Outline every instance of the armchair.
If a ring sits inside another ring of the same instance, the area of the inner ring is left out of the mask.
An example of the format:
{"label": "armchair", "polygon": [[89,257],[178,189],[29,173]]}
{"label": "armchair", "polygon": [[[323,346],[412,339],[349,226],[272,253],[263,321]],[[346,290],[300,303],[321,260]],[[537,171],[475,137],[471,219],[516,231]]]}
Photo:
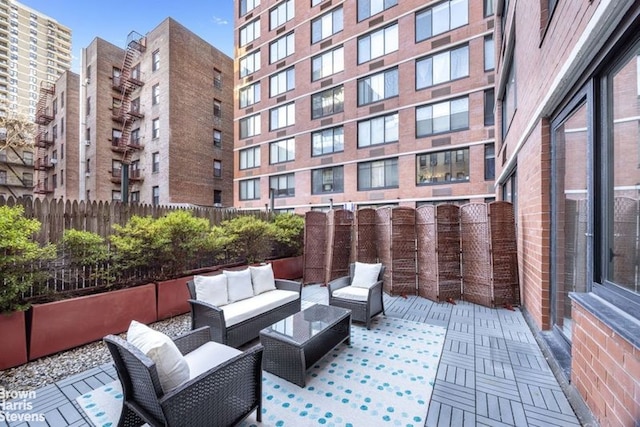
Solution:
{"label": "armchair", "polygon": [[[350,275],[338,278],[328,283],[327,286],[329,294],[329,305],[336,306],[352,310],[352,320],[366,323],[367,329],[370,329],[371,319],[380,313],[384,314],[383,291],[383,275],[386,268],[380,264],[367,264],[355,262],[350,265]],[[376,266],[380,267],[376,278],[371,272],[375,270]],[[367,276],[370,276],[370,280],[363,281]]]}
{"label": "armchair", "polygon": [[257,409],[256,418],[260,423],[261,417],[262,372],[261,368],[263,347],[259,345],[243,352],[211,341],[209,328],[199,328],[173,340],[191,368],[188,380],[167,392],[163,391],[154,361],[129,342],[115,335],[107,335],[104,340],[114,360],[117,373],[123,389],[124,403],[118,426],[138,426],[146,422],[152,426],[228,426],[237,424]]}

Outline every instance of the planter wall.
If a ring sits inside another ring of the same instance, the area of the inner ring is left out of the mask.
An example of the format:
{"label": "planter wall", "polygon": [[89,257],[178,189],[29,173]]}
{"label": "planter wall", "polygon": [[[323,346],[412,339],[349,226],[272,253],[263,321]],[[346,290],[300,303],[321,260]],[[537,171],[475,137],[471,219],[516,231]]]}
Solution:
{"label": "planter wall", "polygon": [[2,348],[0,351],[0,371],[23,364],[27,362],[27,344],[25,322],[25,313],[21,311],[15,312],[8,315],[0,314],[0,343],[2,343]]}
{"label": "planter wall", "polygon": [[[186,283],[194,277],[192,275],[172,280],[162,281],[157,283],[157,316],[158,320],[166,319],[190,312],[190,306],[187,300],[190,298]],[[206,275],[212,274],[208,272]]]}
{"label": "planter wall", "polygon": [[275,278],[281,279],[298,280],[303,277],[304,256],[301,256],[277,259],[269,261],[272,265]]}
{"label": "planter wall", "polygon": [[33,305],[31,311],[31,328],[29,352],[29,360],[34,360],[40,357],[52,354],[101,339],[108,334],[121,333],[127,329],[132,319],[147,324],[157,320],[156,284],[149,284],[142,286],[43,304]]}

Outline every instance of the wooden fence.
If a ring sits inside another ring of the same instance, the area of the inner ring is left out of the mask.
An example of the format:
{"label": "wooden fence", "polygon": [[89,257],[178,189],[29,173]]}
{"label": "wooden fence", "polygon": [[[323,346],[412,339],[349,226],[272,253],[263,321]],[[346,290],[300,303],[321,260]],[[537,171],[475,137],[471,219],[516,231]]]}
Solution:
{"label": "wooden fence", "polygon": [[150,216],[157,219],[170,212],[178,210],[190,210],[194,216],[208,219],[212,226],[219,224],[223,221],[241,215],[253,215],[263,219],[268,219],[268,213],[264,211],[240,211],[232,208],[156,206],[145,204],[124,204],[120,202],[88,201],[79,201],[30,198],[17,198],[0,196],[0,206],[7,205],[23,205],[26,218],[36,218],[41,224],[41,229],[35,239],[41,243],[60,243],[65,229],[74,229],[93,232],[105,238],[112,234],[112,228],[114,224],[124,225],[133,216]]}

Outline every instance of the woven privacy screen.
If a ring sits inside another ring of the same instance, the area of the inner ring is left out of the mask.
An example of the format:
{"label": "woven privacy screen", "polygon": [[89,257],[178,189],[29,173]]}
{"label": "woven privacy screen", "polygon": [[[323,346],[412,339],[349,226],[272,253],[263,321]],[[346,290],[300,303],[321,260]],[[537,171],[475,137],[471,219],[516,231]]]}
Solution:
{"label": "woven privacy screen", "polygon": [[354,229],[352,247],[353,260],[365,263],[376,263],[378,260],[377,250],[376,225],[376,211],[372,208],[364,208],[356,211],[354,221]]}
{"label": "woven privacy screen", "polygon": [[416,248],[415,209],[408,207],[383,207],[376,210],[376,236],[378,244],[378,255],[380,260],[386,267],[384,275],[384,291],[392,295],[417,295],[416,280]]}
{"label": "woven privacy screen", "polygon": [[420,206],[416,210],[417,263],[418,283],[418,295],[439,302],[461,298],[460,232],[459,209],[457,205],[443,204],[438,206],[428,205]]}
{"label": "woven privacy screen", "polygon": [[325,271],[325,283],[337,278],[350,275],[349,270],[352,238],[351,237],[354,215],[351,211],[342,209],[335,210],[331,209],[327,214],[327,239]]}
{"label": "woven privacy screen", "polygon": [[490,225],[490,233],[492,281],[493,306],[507,305],[515,305],[520,303],[518,278],[517,247],[514,211],[511,202],[497,201],[488,204]]}
{"label": "woven privacy screen", "polygon": [[304,262],[303,283],[324,283],[325,277],[327,238],[327,217],[324,212],[312,211],[308,211],[305,215],[304,242],[304,251],[303,258]]}
{"label": "woven privacy screen", "polygon": [[637,222],[639,217],[639,201],[632,198],[619,196],[614,198],[614,206],[613,255],[612,259],[613,267],[613,280],[619,284],[631,287],[637,282],[635,277],[639,261],[639,244],[638,239]]}

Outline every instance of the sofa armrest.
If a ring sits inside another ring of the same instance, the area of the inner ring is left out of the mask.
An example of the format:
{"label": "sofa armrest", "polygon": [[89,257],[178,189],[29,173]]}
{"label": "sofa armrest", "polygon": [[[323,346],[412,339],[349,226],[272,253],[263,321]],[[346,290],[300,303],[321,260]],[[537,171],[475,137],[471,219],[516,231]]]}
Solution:
{"label": "sofa armrest", "polygon": [[221,343],[226,343],[226,323],[223,310],[215,306],[202,301],[190,299],[188,301],[191,308],[191,318],[192,322],[191,329],[197,329],[206,326],[211,327],[211,340]]}
{"label": "sofa armrest", "polygon": [[293,281],[294,280],[280,279],[275,279],[275,284],[277,289],[294,291],[300,293],[301,293],[302,287],[302,286],[301,282]]}
{"label": "sofa armrest", "polygon": [[209,327],[203,327],[187,332],[175,338],[174,337],[174,342],[182,354],[185,355],[211,340],[211,335]]}
{"label": "sofa armrest", "polygon": [[383,281],[381,280],[379,281],[377,281],[374,285],[369,288],[369,296],[373,295],[374,294],[381,294],[383,290]]}
{"label": "sofa armrest", "polygon": [[327,287],[329,291],[329,295],[332,295],[336,290],[349,286],[351,282],[351,277],[349,276],[344,276],[339,278],[338,278],[331,281],[327,284]]}

